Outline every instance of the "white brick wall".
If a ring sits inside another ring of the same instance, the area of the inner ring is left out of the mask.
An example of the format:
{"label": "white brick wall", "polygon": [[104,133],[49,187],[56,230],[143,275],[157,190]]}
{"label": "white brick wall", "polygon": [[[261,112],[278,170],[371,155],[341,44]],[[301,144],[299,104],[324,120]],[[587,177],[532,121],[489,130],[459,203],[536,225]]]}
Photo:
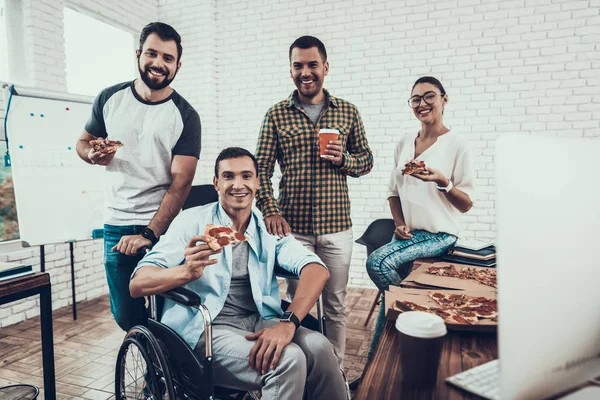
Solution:
{"label": "white brick wall", "polygon": [[[289,76],[288,47],[299,36],[309,33],[323,40],[329,52],[330,71],[324,85],[335,95],[353,102],[361,111],[376,164],[370,175],[349,181],[355,236],[359,236],[373,219],[390,217],[385,198],[385,188],[392,162],[393,148],[402,135],[414,132],[420,127],[406,103],[414,80],[423,75],[432,75],[441,79],[451,99],[445,114],[445,122],[458,134],[465,136],[473,145],[476,157],[478,191],[476,208],[463,216],[464,237],[494,238],[494,139],[504,132],[557,136],[600,136],[600,2],[596,1],[405,0],[329,1],[260,1],[222,0],[217,6],[218,135],[220,148],[235,143],[253,150],[264,113],[274,103],[285,98],[295,88]],[[356,245],[349,279],[352,285],[373,285],[365,272],[365,250]]]}
{"label": "white brick wall", "polygon": [[[373,219],[390,217],[384,196],[394,146],[401,136],[420,128],[406,103],[413,82],[424,74],[439,77],[451,97],[444,119],[448,126],[471,141],[476,155],[478,193],[476,207],[463,217],[465,237],[494,238],[494,139],[503,132],[555,136],[600,137],[600,2],[596,0],[532,0],[522,1],[480,0],[361,0],[349,1],[201,0],[115,1],[66,3],[59,0],[23,0],[27,75],[35,86],[57,90],[65,90],[64,57],[61,8],[65,3],[137,34],[144,24],[157,18],[175,26],[182,35],[184,49],[183,66],[173,86],[199,110],[203,127],[203,149],[195,183],[210,183],[214,159],[222,148],[236,144],[254,151],[260,124],[267,109],[295,89],[289,76],[288,47],[294,39],[307,33],[321,38],[327,46],[331,69],[325,85],[333,94],[355,103],[360,108],[376,164],[370,175],[349,181],[356,238]],[[101,241],[77,243],[77,285],[79,300],[107,291],[101,261]],[[70,302],[69,263],[60,256],[67,253],[67,245],[52,246],[58,258],[53,262],[54,307]],[[364,270],[365,250],[356,245],[350,275],[352,285],[373,286]],[[35,314],[36,306],[13,304],[0,308],[2,326]],[[39,264],[37,249],[8,256]]]}
{"label": "white brick wall", "polygon": [[212,183],[214,161],[217,157],[219,148],[217,131],[218,117],[216,98],[218,89],[217,82],[217,70],[216,60],[217,56],[216,21],[217,0],[158,0],[158,19],[175,27],[182,37],[183,54],[182,67],[173,83],[173,87],[187,99],[196,109],[200,115],[202,128],[202,146],[201,155],[194,184]]}
{"label": "white brick wall", "polygon": [[[66,91],[65,55],[63,33],[63,8],[67,6],[125,30],[130,30],[137,38],[142,27],[149,22],[156,19],[158,12],[158,1],[126,1],[110,0],[99,2],[88,0],[23,0],[21,9],[23,20],[19,25],[12,28],[22,35],[24,47],[9,44],[12,57],[18,57],[23,53],[25,64],[21,68],[18,81],[24,85],[56,91]],[[74,249],[75,258],[76,292],[77,302],[108,293],[103,264],[103,240],[91,240],[76,243]],[[54,309],[71,304],[71,274],[68,244],[45,245],[46,261],[46,271],[51,274],[53,306]],[[0,328],[39,314],[39,300],[31,298],[0,306]],[[0,254],[0,261],[18,261],[32,264],[35,270],[39,270],[39,248],[32,248],[9,254]],[[3,136],[4,103],[0,99],[0,132]],[[18,7],[19,0],[6,0],[14,7]]]}

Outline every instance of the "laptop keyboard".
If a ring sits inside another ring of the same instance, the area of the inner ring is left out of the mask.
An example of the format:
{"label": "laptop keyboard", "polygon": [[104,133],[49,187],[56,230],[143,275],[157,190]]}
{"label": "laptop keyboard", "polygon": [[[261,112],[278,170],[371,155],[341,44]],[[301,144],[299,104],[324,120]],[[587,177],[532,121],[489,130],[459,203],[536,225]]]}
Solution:
{"label": "laptop keyboard", "polygon": [[460,388],[473,393],[484,398],[491,400],[495,400],[499,399],[499,387],[500,369],[499,360],[493,360],[450,377],[446,379],[446,381]]}

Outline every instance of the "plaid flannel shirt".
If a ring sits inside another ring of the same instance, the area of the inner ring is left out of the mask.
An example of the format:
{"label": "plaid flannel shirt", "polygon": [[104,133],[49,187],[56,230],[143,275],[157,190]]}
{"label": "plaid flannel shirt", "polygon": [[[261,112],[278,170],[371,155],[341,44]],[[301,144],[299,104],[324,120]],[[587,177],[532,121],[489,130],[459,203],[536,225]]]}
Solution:
{"label": "plaid flannel shirt", "polygon": [[[338,232],[348,229],[352,226],[350,215],[350,203],[346,176],[358,177],[369,173],[373,165],[373,157],[366,138],[363,123],[357,108],[351,103],[332,96],[324,89],[326,97],[325,106],[315,126],[297,100],[297,90],[285,100],[276,104],[267,111],[261,129],[255,156],[258,162],[260,183],[257,195],[257,204],[265,217],[276,214],[282,215],[288,222],[293,232],[304,234],[320,235]],[[319,144],[318,133],[321,128],[338,129],[345,150],[342,164],[338,167],[319,156]],[[282,174],[279,186],[279,202],[274,199],[271,180],[276,160],[279,164]]]}

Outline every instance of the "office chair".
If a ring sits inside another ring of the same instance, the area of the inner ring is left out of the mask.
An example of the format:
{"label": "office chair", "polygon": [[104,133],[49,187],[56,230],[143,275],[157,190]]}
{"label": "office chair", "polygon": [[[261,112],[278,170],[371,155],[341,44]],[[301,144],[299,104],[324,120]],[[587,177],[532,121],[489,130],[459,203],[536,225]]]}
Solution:
{"label": "office chair", "polygon": [[191,190],[187,198],[182,207],[183,210],[194,207],[211,203],[218,201],[218,194],[213,185],[211,184],[205,184],[201,185],[192,186]]}
{"label": "office chair", "polygon": [[[367,250],[367,256],[369,256],[373,251],[390,242],[396,227],[393,219],[377,219],[370,224],[360,238],[355,241],[357,243],[366,246]],[[381,290],[378,295],[376,295],[364,324],[365,328],[368,324],[376,306],[380,301],[382,293]]]}

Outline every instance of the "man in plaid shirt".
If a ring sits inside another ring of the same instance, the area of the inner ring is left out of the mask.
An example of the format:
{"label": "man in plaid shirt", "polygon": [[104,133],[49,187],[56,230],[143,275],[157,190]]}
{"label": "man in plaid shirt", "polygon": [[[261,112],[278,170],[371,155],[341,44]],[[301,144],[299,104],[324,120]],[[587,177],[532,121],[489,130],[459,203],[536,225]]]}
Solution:
{"label": "man in plaid shirt", "polygon": [[[363,124],[359,112],[353,104],[332,96],[322,87],[329,68],[325,47],[319,39],[309,36],[299,37],[290,47],[289,54],[291,76],[297,88],[287,99],[276,104],[267,111],[261,129],[256,152],[259,168],[260,185],[257,196],[257,206],[262,210],[269,233],[283,237],[292,233],[301,242],[320,257],[329,268],[330,278],[323,291],[323,297],[327,336],[333,344],[341,364],[344,356],[346,331],[345,300],[353,242],[347,181],[346,176],[358,177],[369,173],[373,165],[373,157],[366,138]],[[323,128],[339,130],[339,140],[329,141],[326,156],[320,156],[318,132]],[[276,160],[279,164],[282,174],[279,186],[279,200],[275,201],[271,180]],[[297,282],[288,280],[288,296],[293,298]]]}

